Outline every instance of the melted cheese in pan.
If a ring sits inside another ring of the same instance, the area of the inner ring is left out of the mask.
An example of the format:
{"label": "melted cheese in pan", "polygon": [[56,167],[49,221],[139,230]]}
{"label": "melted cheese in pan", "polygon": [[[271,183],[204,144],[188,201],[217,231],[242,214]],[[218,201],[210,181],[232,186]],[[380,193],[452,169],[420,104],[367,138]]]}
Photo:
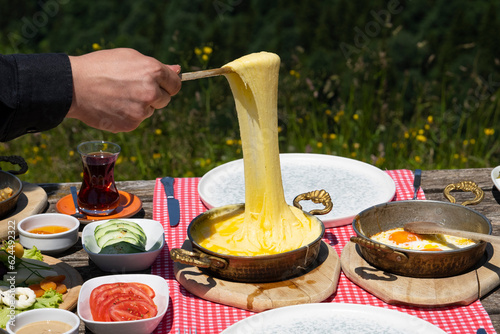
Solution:
{"label": "melted cheese in pan", "polygon": [[245,56],[227,64],[234,72],[226,75],[234,97],[238,116],[243,151],[245,186],[245,210],[243,214],[231,217],[206,226],[201,226],[194,236],[200,245],[218,253],[250,256],[275,254],[297,249],[314,241],[321,234],[321,225],[305,216],[301,210],[290,206],[285,202],[282,181],[279,156],[277,114],[278,77],[280,60],[276,54],[262,52]]}
{"label": "melted cheese in pan", "polygon": [[390,246],[413,250],[436,251],[463,248],[475,244],[475,242],[469,239],[446,235],[439,234],[423,235],[407,232],[402,228],[397,228],[377,233],[369,238]]}

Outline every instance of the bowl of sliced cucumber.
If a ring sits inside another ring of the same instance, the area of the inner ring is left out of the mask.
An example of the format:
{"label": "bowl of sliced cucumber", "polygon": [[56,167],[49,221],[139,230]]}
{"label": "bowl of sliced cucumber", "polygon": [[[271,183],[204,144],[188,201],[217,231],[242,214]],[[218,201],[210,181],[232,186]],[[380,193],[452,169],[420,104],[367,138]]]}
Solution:
{"label": "bowl of sliced cucumber", "polygon": [[103,271],[117,273],[122,273],[145,270],[151,266],[165,245],[164,228],[158,221],[147,219],[111,219],[109,220],[92,222],[84,227],[82,234],[82,244],[84,249],[88,254],[90,259]]}

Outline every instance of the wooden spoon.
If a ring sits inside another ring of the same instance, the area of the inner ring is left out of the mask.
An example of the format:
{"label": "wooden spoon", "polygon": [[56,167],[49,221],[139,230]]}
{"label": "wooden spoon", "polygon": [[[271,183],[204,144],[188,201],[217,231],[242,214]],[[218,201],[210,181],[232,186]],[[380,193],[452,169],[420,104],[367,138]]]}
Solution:
{"label": "wooden spoon", "polygon": [[228,67],[224,67],[220,68],[205,70],[193,72],[182,73],[180,74],[181,78],[181,81],[195,80],[198,79],[216,76],[222,75],[230,73],[234,73],[232,69]]}
{"label": "wooden spoon", "polygon": [[487,234],[473,232],[461,230],[457,230],[452,228],[446,227],[439,223],[433,222],[429,222],[418,221],[414,222],[411,222],[404,224],[404,230],[410,232],[418,234],[443,234],[477,240],[494,243],[500,243],[500,237]]}

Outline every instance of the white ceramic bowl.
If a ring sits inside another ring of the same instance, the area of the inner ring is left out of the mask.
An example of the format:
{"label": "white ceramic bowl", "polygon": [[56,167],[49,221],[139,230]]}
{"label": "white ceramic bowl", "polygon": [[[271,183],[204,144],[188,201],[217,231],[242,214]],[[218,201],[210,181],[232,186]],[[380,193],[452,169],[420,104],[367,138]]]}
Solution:
{"label": "white ceramic bowl", "polygon": [[[124,275],[111,275],[94,278],[87,281],[82,285],[79,295],[78,302],[78,316],[84,321],[86,326],[95,334],[107,334],[111,333],[128,334],[148,334],[154,331],[163,318],[168,308],[169,302],[169,289],[166,280],[162,277],[156,275],[140,274],[128,274]],[[92,317],[89,302],[91,291],[102,284],[117,283],[119,282],[136,282],[146,284],[152,288],[155,292],[154,302],[157,307],[158,314],[153,318],[130,321],[104,322],[102,321],[94,321]]]}
{"label": "white ceramic bowl", "polygon": [[[69,215],[56,213],[44,213],[30,216],[21,220],[18,224],[19,239],[22,246],[29,249],[35,246],[43,253],[50,254],[62,252],[68,249],[78,241],[78,233],[80,224],[79,220]],[[54,225],[67,227],[70,229],[64,232],[53,234],[36,234],[28,232],[29,230],[47,225]]]}
{"label": "white ceramic bowl", "polygon": [[77,334],[80,324],[80,320],[78,316],[74,313],[66,310],[53,308],[45,308],[41,309],[36,309],[23,312],[15,316],[12,321],[7,323],[6,329],[8,333],[13,334],[22,327],[31,323],[49,320],[53,320],[57,321],[64,322],[72,326],[71,330],[64,333],[69,334]]}
{"label": "white ceramic bowl", "polygon": [[82,233],[82,243],[83,247],[88,254],[90,259],[103,271],[117,273],[122,273],[145,270],[151,266],[163,248],[165,244],[164,230],[162,224],[156,221],[148,219],[121,219],[121,220],[134,222],[140,225],[147,237],[146,244],[146,252],[127,254],[99,254],[101,249],[97,244],[94,235],[94,231],[97,226],[108,221],[101,221],[93,222],[85,226]]}
{"label": "white ceramic bowl", "polygon": [[491,178],[494,184],[500,192],[500,166],[498,166],[494,168],[491,173]]}

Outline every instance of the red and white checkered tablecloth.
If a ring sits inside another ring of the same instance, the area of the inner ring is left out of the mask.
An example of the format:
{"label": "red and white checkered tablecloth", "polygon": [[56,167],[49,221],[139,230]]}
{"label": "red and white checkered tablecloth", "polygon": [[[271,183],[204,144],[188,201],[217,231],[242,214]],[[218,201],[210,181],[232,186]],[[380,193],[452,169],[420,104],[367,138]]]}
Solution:
{"label": "red and white checkered tablecloth", "polygon": [[[193,295],[177,282],[173,273],[173,263],[168,254],[170,248],[180,248],[185,240],[187,228],[192,219],[201,213],[207,210],[200,200],[197,190],[199,178],[178,178],[175,183],[174,188],[176,196],[180,201],[181,219],[179,225],[173,228],[169,227],[167,204],[163,187],[157,178],[154,192],[153,219],[161,222],[164,226],[167,246],[152,266],[151,273],[164,277],[168,283],[171,297],[169,307],[163,320],[154,333],[177,333],[180,328],[182,334],[185,328],[196,328],[198,334],[219,333],[236,322],[254,314],[252,312],[208,301]],[[331,303],[347,303],[371,305],[404,312],[425,320],[439,327],[447,333],[476,333],[477,328],[484,328],[489,334],[496,333],[489,317],[479,300],[467,306],[425,308],[389,305],[351,282],[345,275],[341,272],[337,291],[324,302]],[[413,195],[413,173],[409,170],[393,170],[385,172],[392,177],[396,184],[396,195],[394,200],[404,200],[411,199]],[[351,236],[355,235],[351,225],[327,229],[323,240],[331,245],[339,255]],[[420,188],[418,199],[425,199],[425,195]]]}

